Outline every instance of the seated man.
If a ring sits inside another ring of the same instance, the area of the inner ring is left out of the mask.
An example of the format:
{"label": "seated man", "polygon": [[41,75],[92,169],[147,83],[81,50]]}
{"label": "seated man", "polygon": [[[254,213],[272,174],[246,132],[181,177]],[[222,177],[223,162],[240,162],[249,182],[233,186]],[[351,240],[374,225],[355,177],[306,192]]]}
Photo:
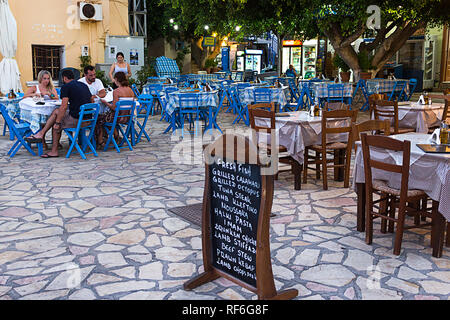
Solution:
{"label": "seated man", "polygon": [[62,86],[60,96],[62,100],[61,106],[50,115],[43,129],[36,134],[26,138],[26,141],[31,142],[41,142],[47,131],[52,127],[52,150],[42,156],[43,158],[58,157],[58,145],[61,137],[62,129],[67,128],[75,128],[78,122],[80,107],[85,104],[93,102],[93,98],[88,86],[78,81],[75,81],[73,72],[69,70],[64,70],[62,73],[62,79],[65,84]]}
{"label": "seated man", "polygon": [[96,72],[94,67],[92,66],[86,66],[84,69],[84,77],[78,80],[78,81],[83,83],[87,85],[88,86],[91,93],[94,98],[104,98],[106,95],[106,91],[103,84],[101,80],[97,79],[96,78]]}
{"label": "seated man", "polygon": [[293,64],[289,65],[289,69],[286,72],[286,76],[289,77],[295,77],[295,78],[297,77],[297,73],[293,65],[291,65]]}

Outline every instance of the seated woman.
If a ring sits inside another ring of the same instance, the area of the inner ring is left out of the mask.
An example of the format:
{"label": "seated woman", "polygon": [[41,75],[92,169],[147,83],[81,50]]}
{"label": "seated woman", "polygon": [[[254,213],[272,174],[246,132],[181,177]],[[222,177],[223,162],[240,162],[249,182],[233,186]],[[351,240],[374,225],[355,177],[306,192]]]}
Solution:
{"label": "seated woman", "polygon": [[[109,109],[105,114],[99,114],[96,127],[97,148],[104,148],[107,140],[106,131],[104,128],[104,123],[110,122],[109,123],[113,122],[115,113],[116,103],[119,101],[130,100],[134,100],[135,96],[133,91],[130,87],[126,76],[124,72],[117,72],[114,76],[113,80],[117,88],[113,92],[113,101],[110,103],[104,99],[100,99]],[[119,118],[117,123],[126,123],[128,120],[128,118]],[[116,140],[118,136],[118,133],[115,129],[114,134]],[[120,115],[126,114],[124,113],[128,111],[121,111]]]}
{"label": "seated woman", "polygon": [[[50,72],[46,70],[41,70],[38,75],[37,80],[38,78],[38,85],[30,87],[25,93],[23,98],[34,97],[36,96],[45,98],[43,100],[59,100],[58,94],[54,86]],[[43,146],[46,151],[48,148],[44,135],[43,142]],[[59,144],[60,150],[63,146]],[[41,123],[41,127],[45,126]]]}
{"label": "seated woman", "polygon": [[56,90],[53,84],[51,75],[49,71],[45,70],[41,70],[38,75],[38,85],[30,87],[26,92],[23,98],[32,97],[37,96],[42,97],[46,100],[58,100],[59,98]]}

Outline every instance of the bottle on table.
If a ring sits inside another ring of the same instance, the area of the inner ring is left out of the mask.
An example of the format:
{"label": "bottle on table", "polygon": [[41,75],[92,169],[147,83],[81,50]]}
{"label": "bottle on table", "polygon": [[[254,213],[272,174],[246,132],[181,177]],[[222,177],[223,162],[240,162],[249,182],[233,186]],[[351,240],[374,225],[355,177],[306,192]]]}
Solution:
{"label": "bottle on table", "polygon": [[16,94],[15,94],[13,89],[11,89],[8,95],[8,99],[15,99],[17,97]]}
{"label": "bottle on table", "polygon": [[443,144],[448,144],[449,126],[446,122],[442,122],[440,128],[440,143]]}

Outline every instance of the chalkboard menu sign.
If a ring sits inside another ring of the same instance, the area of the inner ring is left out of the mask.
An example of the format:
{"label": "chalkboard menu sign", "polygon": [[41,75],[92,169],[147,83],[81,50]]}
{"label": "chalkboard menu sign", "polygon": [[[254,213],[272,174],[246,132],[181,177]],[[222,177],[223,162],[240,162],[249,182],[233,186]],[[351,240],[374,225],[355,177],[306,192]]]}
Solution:
{"label": "chalkboard menu sign", "polygon": [[210,190],[210,211],[212,231],[212,244],[213,266],[251,285],[256,287],[256,248],[258,220],[261,197],[261,178],[259,166],[234,162],[228,162],[222,159],[217,159],[209,168],[209,175],[212,182]]}
{"label": "chalkboard menu sign", "polygon": [[298,295],[298,291],[294,289],[277,292],[274,283],[271,263],[269,233],[270,216],[273,198],[273,175],[261,169],[269,166],[267,160],[259,157],[256,146],[245,137],[231,134],[224,134],[205,149],[205,185],[202,215],[202,241],[204,272],[186,282],[184,286],[184,290],[191,290],[203,284],[214,280],[220,277],[224,277],[258,294],[258,299],[292,299]]}

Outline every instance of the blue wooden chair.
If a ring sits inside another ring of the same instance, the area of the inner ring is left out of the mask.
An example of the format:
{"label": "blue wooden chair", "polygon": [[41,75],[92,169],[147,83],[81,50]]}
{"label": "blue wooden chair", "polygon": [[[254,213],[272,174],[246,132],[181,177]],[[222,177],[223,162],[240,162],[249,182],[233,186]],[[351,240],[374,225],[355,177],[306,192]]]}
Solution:
{"label": "blue wooden chair", "polygon": [[[149,143],[151,141],[149,136],[145,129],[152,107],[153,103],[153,96],[151,95],[143,94],[138,97],[139,107],[136,107],[137,114],[136,117],[136,125],[138,126],[139,132],[132,130],[135,134],[136,140],[132,139],[132,144],[134,145],[140,142],[142,135],[144,135]],[[142,119],[144,121],[141,123],[138,121]]]}
{"label": "blue wooden chair", "polygon": [[256,87],[253,92],[253,100],[254,104],[263,103],[270,103],[272,100],[272,93],[270,89],[271,88],[264,88]]}
{"label": "blue wooden chair", "polygon": [[162,90],[163,92],[163,88],[162,84],[158,83],[154,83],[146,86],[146,92],[147,94],[151,94],[153,97],[153,103],[151,113],[153,117],[155,111],[157,111],[158,107],[158,106],[162,109],[161,97],[160,97]]}
{"label": "blue wooden chair", "polygon": [[291,94],[290,100],[291,104],[293,101],[297,102],[300,97],[300,93],[299,92],[298,87],[295,82],[295,78],[287,78],[290,91],[290,96]]}
{"label": "blue wooden chair", "polygon": [[337,84],[328,84],[327,87],[327,102],[330,103],[335,102],[339,102],[343,103],[344,101],[344,84],[340,83],[335,83]]}
{"label": "blue wooden chair", "polygon": [[[63,130],[69,138],[71,144],[65,158],[69,158],[74,148],[76,149],[84,160],[87,160],[86,155],[92,153],[96,158],[98,155],[96,151],[94,138],[95,128],[97,121],[99,110],[100,107],[98,103],[91,103],[80,106],[79,119],[76,128],[67,128]],[[88,146],[91,152],[87,153],[86,150]],[[89,131],[89,134],[86,133]],[[81,146],[79,145],[81,142]]]}
{"label": "blue wooden chair", "polygon": [[132,84],[131,87],[132,90],[135,95],[135,96],[137,99],[140,95],[140,93],[136,85],[137,84]]}
{"label": "blue wooden chair", "polygon": [[[125,141],[130,151],[132,151],[132,143],[127,139],[131,135],[132,142],[134,138],[133,118],[136,106],[136,101],[126,100],[123,101],[117,101],[115,111],[113,122],[109,123],[105,123],[104,126],[108,134],[108,138],[104,148],[104,152],[108,150],[110,144],[112,143],[118,153],[120,153],[120,150]],[[122,140],[118,145],[114,138],[114,131],[116,128],[122,136]]]}
{"label": "blue wooden chair", "polygon": [[412,77],[409,81],[409,94],[406,93],[406,84],[401,96],[400,101],[410,101],[411,97],[413,94],[417,85],[417,79],[413,78]]}
{"label": "blue wooden chair", "polygon": [[243,81],[244,79],[244,72],[242,71],[236,71],[234,74],[234,79],[232,80],[237,81]]}
{"label": "blue wooden chair", "polygon": [[182,132],[182,137],[184,134],[184,124],[186,118],[191,126],[193,123],[194,127],[194,134],[197,135],[198,123],[200,117],[199,98],[198,94],[194,93],[184,93],[179,95],[179,122],[181,126]]}
{"label": "blue wooden chair", "polygon": [[241,101],[238,90],[236,87],[230,86],[229,90],[231,102],[233,106],[234,111],[237,116],[233,122],[233,124],[237,123],[242,119],[246,125],[249,125],[249,120],[247,106],[243,103]]}
{"label": "blue wooden chair", "polygon": [[[5,120],[5,125],[9,126],[10,134],[15,137],[17,140],[10,149],[7,154],[12,158],[18,151],[22,146],[27,150],[34,156],[37,154],[32,150],[30,143],[26,142],[24,138],[31,136],[33,133],[31,129],[29,123],[17,123],[10,117],[6,108],[3,104],[0,104],[0,111]],[[42,155],[43,151],[43,146],[42,142],[37,143],[38,149],[38,155]]]}

